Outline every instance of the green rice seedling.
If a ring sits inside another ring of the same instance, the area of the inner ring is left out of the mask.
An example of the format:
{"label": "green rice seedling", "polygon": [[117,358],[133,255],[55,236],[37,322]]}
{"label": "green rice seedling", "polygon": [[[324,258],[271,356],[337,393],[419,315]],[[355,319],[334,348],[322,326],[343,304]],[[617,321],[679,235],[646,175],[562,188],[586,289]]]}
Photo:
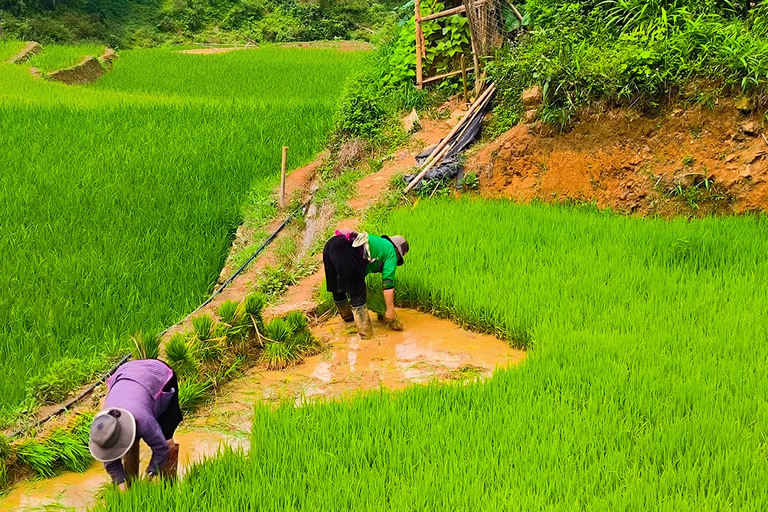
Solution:
{"label": "green rice seedling", "polygon": [[165,345],[165,352],[169,364],[174,370],[178,374],[183,377],[194,375],[197,371],[197,363],[194,356],[194,350],[190,346],[190,341],[188,336],[180,332],[176,332]]}
{"label": "green rice seedling", "polygon": [[366,303],[368,309],[380,315],[384,315],[386,311],[386,302],[383,293],[383,287],[380,274],[371,274],[366,277],[367,296]]}
{"label": "green rice seedling", "polygon": [[191,413],[204,401],[207,392],[213,385],[213,381],[208,379],[204,381],[193,380],[191,381],[186,381],[179,386],[178,398],[181,409],[186,413]]}
{"label": "green rice seedling", "polygon": [[132,355],[133,359],[159,359],[161,339],[157,333],[145,333],[140,331],[133,336],[131,338],[133,345]]}
{"label": "green rice seedling", "polygon": [[290,345],[295,346],[298,353],[305,357],[314,355],[320,353],[322,346],[319,339],[314,336],[310,330],[302,330],[293,335],[290,341]]}
{"label": "green rice seedling", "polygon": [[215,337],[216,322],[210,314],[201,314],[191,319],[193,327],[193,332],[197,339],[201,341],[206,341],[214,337]]}
{"label": "green rice seedling", "polygon": [[7,437],[4,434],[0,433],[0,461],[6,461],[10,459],[12,453],[12,449]]}
{"label": "green rice seedling", "polygon": [[238,318],[237,318],[239,307],[239,302],[232,300],[225,300],[219,307],[217,312],[219,317],[221,321],[233,327],[237,322]]}
{"label": "green rice seedling", "polygon": [[33,439],[20,442],[16,447],[16,454],[19,462],[33,469],[39,475],[46,478],[50,478],[56,474],[56,464],[58,456],[55,450],[48,445]]}
{"label": "green rice seedling", "polygon": [[274,342],[281,343],[286,342],[290,337],[293,331],[291,326],[284,318],[275,318],[265,325],[265,336]]}
{"label": "green rice seedling", "polygon": [[262,313],[268,299],[264,293],[256,292],[247,296],[240,304],[241,313],[240,316],[249,316],[258,322],[260,322],[262,318]]}
{"label": "green rice seedling", "polygon": [[285,316],[285,320],[289,325],[293,333],[298,333],[308,329],[309,323],[306,315],[301,311],[296,310],[290,312]]}
{"label": "green rice seedling", "polygon": [[297,363],[301,360],[301,356],[297,347],[287,342],[267,342],[264,347],[260,360],[268,370],[280,370]]}
{"label": "green rice seedling", "polygon": [[93,461],[88,448],[87,439],[86,442],[61,429],[55,429],[45,441],[46,446],[50,448],[52,452],[56,454],[58,461],[68,470],[81,473],[86,471],[92,465]]}
{"label": "green rice seedling", "polygon": [[0,458],[0,493],[2,493],[6,488],[8,484],[8,471],[6,462]]}

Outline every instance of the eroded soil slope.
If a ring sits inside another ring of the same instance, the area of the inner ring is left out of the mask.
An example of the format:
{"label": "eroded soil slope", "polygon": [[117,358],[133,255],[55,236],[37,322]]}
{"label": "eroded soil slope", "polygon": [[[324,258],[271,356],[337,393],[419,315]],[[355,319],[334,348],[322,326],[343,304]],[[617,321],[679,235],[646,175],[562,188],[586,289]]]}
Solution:
{"label": "eroded soil slope", "polygon": [[763,135],[763,114],[751,111],[742,104],[737,109],[732,100],[722,100],[711,109],[705,106],[671,107],[652,117],[628,109],[615,109],[597,114],[582,114],[568,133],[556,134],[538,124],[520,124],[468,158],[467,169],[477,173],[481,182],[481,190],[486,196],[510,198],[525,202],[535,199],[595,202],[598,207],[643,215],[661,215],[721,213],[739,213],[768,210],[768,142]]}

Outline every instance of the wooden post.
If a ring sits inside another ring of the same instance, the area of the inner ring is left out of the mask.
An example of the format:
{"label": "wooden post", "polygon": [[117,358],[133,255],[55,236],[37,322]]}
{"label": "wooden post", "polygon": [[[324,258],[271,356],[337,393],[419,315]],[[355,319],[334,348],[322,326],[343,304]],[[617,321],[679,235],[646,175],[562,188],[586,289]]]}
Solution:
{"label": "wooden post", "polygon": [[418,90],[422,90],[423,86],[422,51],[423,51],[422,44],[421,16],[420,7],[420,0],[414,0],[415,8],[415,20],[416,42],[416,82]]}
{"label": "wooden post", "polygon": [[468,90],[467,79],[466,58],[462,53],[461,60],[462,81],[463,83],[463,94],[464,102],[468,102]]}
{"label": "wooden post", "polygon": [[289,147],[283,146],[282,149],[282,160],[281,171],[280,194],[280,207],[283,208],[285,207],[285,189],[286,175],[287,159],[287,155]]}

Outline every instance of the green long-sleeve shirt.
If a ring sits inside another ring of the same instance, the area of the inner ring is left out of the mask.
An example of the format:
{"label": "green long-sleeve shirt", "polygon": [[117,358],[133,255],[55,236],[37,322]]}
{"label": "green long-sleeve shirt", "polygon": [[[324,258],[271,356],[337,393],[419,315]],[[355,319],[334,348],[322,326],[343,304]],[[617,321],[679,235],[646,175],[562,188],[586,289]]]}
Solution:
{"label": "green long-sleeve shirt", "polygon": [[385,239],[378,236],[369,234],[368,237],[371,258],[375,261],[367,263],[366,274],[381,272],[382,276],[383,289],[391,289],[395,287],[395,280],[397,264],[397,253],[392,243]]}

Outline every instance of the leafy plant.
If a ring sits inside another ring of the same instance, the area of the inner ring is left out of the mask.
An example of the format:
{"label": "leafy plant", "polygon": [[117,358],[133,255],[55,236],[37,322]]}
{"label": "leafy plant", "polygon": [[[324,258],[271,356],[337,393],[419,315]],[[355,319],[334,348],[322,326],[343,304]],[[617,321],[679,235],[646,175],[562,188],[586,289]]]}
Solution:
{"label": "leafy plant", "polygon": [[459,184],[461,188],[467,190],[474,191],[478,190],[480,185],[480,181],[476,173],[472,172],[468,172],[459,180]]}
{"label": "leafy plant", "polygon": [[87,382],[94,372],[92,365],[80,359],[74,358],[65,358],[54,363],[46,373],[30,379],[28,385],[28,394],[42,404],[57,403],[63,401],[73,390]]}

